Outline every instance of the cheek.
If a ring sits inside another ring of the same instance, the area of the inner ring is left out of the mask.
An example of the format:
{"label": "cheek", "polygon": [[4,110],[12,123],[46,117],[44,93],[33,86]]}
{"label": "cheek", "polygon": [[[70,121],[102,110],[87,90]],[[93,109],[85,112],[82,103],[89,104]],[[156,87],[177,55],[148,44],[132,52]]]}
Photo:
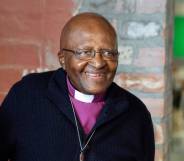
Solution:
{"label": "cheek", "polygon": [[80,62],[82,61],[78,61],[75,65],[77,66],[75,67],[82,71],[83,69],[84,71],[84,69],[87,65],[88,63],[84,61]]}
{"label": "cheek", "polygon": [[80,73],[83,69],[86,63],[87,62],[81,62],[81,61],[76,59],[76,58],[73,57],[75,56],[68,56],[66,57],[65,58],[65,62],[66,72],[68,72],[72,74],[72,73],[75,74],[73,73],[77,74],[75,73]]}
{"label": "cheek", "polygon": [[110,72],[115,73],[118,65],[118,62],[109,62],[108,64],[109,70]]}
{"label": "cheek", "polygon": [[81,84],[82,74],[85,68],[86,64],[85,62],[81,62],[74,60],[76,61],[72,61],[72,60],[66,64],[66,71],[68,74],[72,82],[72,83],[76,85],[77,84]]}

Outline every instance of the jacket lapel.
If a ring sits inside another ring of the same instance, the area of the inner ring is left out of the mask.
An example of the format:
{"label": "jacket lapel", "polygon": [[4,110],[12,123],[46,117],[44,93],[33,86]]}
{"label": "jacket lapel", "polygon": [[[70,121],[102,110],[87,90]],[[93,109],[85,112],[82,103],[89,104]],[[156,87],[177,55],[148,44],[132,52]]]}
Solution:
{"label": "jacket lapel", "polygon": [[129,109],[129,103],[124,92],[123,93],[123,89],[122,89],[115,84],[113,82],[112,84],[108,90],[107,93],[105,100],[105,105],[93,129],[95,129],[105,124],[122,114],[127,112]]}
{"label": "jacket lapel", "polygon": [[75,121],[73,115],[72,109],[69,97],[68,92],[66,81],[66,74],[62,69],[58,69],[54,74],[50,80],[48,87],[48,97],[56,106],[74,125]]}
{"label": "jacket lapel", "polygon": [[127,112],[128,110],[128,103],[127,101],[123,102],[121,101],[119,102],[109,103],[105,104],[104,108],[101,113],[94,127],[92,128],[95,129],[96,129],[105,124],[109,122],[115,118],[116,118],[122,114]]}
{"label": "jacket lapel", "polygon": [[[64,115],[74,124],[75,124],[75,120],[74,119],[71,105],[68,93],[68,90],[66,80],[66,74],[62,69],[58,69],[53,75],[51,79],[50,80],[48,87],[48,97]],[[122,89],[113,83],[108,90],[105,100],[106,103],[93,129],[95,129],[99,127],[113,119],[123,113],[127,111],[129,106],[127,99],[126,101],[126,96],[122,94]]]}

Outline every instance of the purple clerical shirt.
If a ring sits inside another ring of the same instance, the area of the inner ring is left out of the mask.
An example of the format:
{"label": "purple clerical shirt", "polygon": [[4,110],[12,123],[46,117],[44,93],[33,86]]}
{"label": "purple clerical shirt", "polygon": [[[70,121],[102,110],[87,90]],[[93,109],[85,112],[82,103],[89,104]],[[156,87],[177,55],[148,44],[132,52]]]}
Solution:
{"label": "purple clerical shirt", "polygon": [[86,135],[87,134],[91,131],[91,130],[95,124],[98,117],[105,103],[103,97],[104,99],[104,94],[94,95],[88,95],[80,92],[76,90],[70,82],[68,78],[67,79],[67,84],[69,91],[70,98],[74,107],[74,109],[81,124]]}

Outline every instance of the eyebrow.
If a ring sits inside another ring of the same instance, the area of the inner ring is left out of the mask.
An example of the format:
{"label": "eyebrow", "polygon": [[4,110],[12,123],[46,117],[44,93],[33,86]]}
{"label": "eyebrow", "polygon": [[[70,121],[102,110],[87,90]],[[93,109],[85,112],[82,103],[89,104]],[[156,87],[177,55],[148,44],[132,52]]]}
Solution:
{"label": "eyebrow", "polygon": [[[84,47],[77,48],[77,49],[84,50],[96,50],[92,47],[88,46],[84,46]],[[98,50],[115,50],[117,49],[111,48],[101,48],[103,47],[96,49]]]}

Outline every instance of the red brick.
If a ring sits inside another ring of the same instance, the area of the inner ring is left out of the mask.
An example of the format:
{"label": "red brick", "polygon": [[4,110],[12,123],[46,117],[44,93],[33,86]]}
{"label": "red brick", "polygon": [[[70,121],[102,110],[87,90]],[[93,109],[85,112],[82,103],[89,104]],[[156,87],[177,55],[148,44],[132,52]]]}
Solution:
{"label": "red brick", "polygon": [[44,15],[44,33],[45,39],[44,44],[45,42],[44,46],[47,47],[49,46],[53,53],[57,53],[59,49],[60,45],[60,37],[61,31],[67,20],[72,16],[71,12],[71,8],[67,13],[67,10],[59,11],[57,11],[57,7],[55,10],[49,10],[49,9],[44,12],[49,13]]}
{"label": "red brick", "polygon": [[[21,46],[21,44],[31,44],[36,46],[30,50],[25,53],[29,53],[33,52],[32,58],[34,63],[36,61],[36,66],[32,62],[28,62],[25,60],[22,61],[24,62],[32,67],[32,66],[36,67],[39,65],[43,67],[48,63],[41,60],[37,63],[37,60],[35,61],[35,52],[40,52],[39,58],[43,58],[45,54],[49,53],[57,56],[57,51],[58,53],[60,42],[59,44],[61,30],[67,20],[71,17],[73,12],[76,5],[73,1],[48,0],[44,1],[44,3],[40,0],[36,1],[32,1],[26,2],[28,1],[21,0],[17,2],[12,5],[12,0],[2,0],[0,3],[0,24],[1,28],[0,33],[0,43],[8,43],[10,46],[10,49],[4,49],[4,46],[0,45],[0,50],[2,54],[3,50],[8,50],[7,56],[0,56],[0,58],[3,58],[3,64],[10,64],[17,65],[15,57],[18,57],[23,58],[22,55],[23,53],[19,54],[22,47],[18,51],[19,47],[11,47],[13,45],[10,43],[18,44]],[[16,50],[15,56],[9,57],[11,50]],[[8,60],[8,62],[5,61]]]}
{"label": "red brick", "polygon": [[165,137],[165,131],[166,125],[164,123],[158,124],[154,123],[154,128],[155,142],[156,145],[160,145],[164,144],[166,138]]}
{"label": "red brick", "polygon": [[39,13],[37,12],[41,10],[39,9],[43,6],[43,2],[42,4],[41,0],[34,1],[30,1],[20,0],[15,3],[12,2],[12,0],[1,0],[0,3],[0,8],[1,8],[0,12],[7,13],[7,12],[10,13],[30,13],[28,14]]}
{"label": "red brick", "polygon": [[154,98],[142,98],[140,99],[144,102],[148,109],[151,113],[153,117],[163,117],[165,114],[166,109],[165,108],[167,107],[164,107],[164,99]]}
{"label": "red brick", "polygon": [[75,6],[74,1],[68,0],[46,0],[45,3],[45,9],[48,11],[55,11],[60,12],[60,11],[64,12],[63,11],[67,13],[71,12],[74,8]]}
{"label": "red brick", "polygon": [[44,29],[46,34],[45,35],[44,47],[43,52],[44,50],[43,59],[44,60],[42,65],[45,67],[51,68],[55,68],[59,67],[59,64],[57,58],[57,54],[59,50],[60,46],[60,37],[61,31],[64,25],[68,19],[72,16],[72,12],[75,4],[71,1],[63,1],[57,0],[53,1],[51,0],[47,0],[45,4],[45,13],[47,13],[48,14],[44,14]]}
{"label": "red brick", "polygon": [[138,0],[136,1],[137,5],[137,8],[136,6],[137,13],[147,13],[147,14],[151,13],[155,13],[160,12],[162,13],[166,11],[166,1],[168,0]]}
{"label": "red brick", "polygon": [[40,17],[36,16],[33,16],[25,15],[22,13],[16,13],[14,14],[8,13],[6,14],[0,15],[0,27],[1,25],[0,35],[1,39],[6,39],[23,41],[24,42],[30,42],[30,41],[37,44],[41,42],[43,34],[42,30],[43,26]]}
{"label": "red brick", "polygon": [[165,55],[166,55],[165,53],[165,49],[163,48],[141,48],[139,51],[139,53],[137,57],[137,58],[134,59],[133,65],[139,67],[163,67],[165,63],[166,60]]}
{"label": "red brick", "polygon": [[45,54],[43,56],[43,64],[42,64],[44,68],[52,69],[56,69],[60,67],[60,65],[57,54],[54,54],[50,51],[52,50],[48,48],[45,52]]}
{"label": "red brick", "polygon": [[1,75],[0,84],[0,90],[1,94],[3,91],[4,93],[8,92],[8,91],[12,85],[20,79],[21,79],[21,74],[22,76],[21,71],[22,73],[21,69],[10,68],[8,69],[9,68],[4,69],[0,68],[0,77]]}
{"label": "red brick", "polygon": [[[166,116],[164,117],[168,119],[160,119],[162,121],[158,123],[159,122],[154,122],[154,126],[155,142],[156,146],[160,146],[165,145],[165,151],[169,150],[167,148],[169,147],[167,147],[170,140],[171,134],[171,115],[164,115]],[[159,120],[158,117],[157,120]]]}
{"label": "red brick", "polygon": [[[71,17],[74,5],[72,1],[70,1],[48,0],[43,3],[41,0],[35,1],[28,1],[21,0],[17,2],[12,5],[12,1],[10,0],[4,0],[0,2],[0,27],[1,25],[0,36],[2,38],[12,38],[20,40],[25,39],[24,41],[28,41],[28,40],[33,42],[37,41],[36,43],[40,42],[41,44],[41,40],[45,41],[45,38],[50,37],[46,36],[53,33],[57,33],[56,37],[57,36],[61,34],[60,33],[61,28],[69,17]],[[55,26],[56,27],[60,30],[55,30]],[[56,41],[53,42],[54,45]],[[57,40],[59,40],[59,36],[58,38]],[[59,41],[56,42],[59,43]],[[54,39],[56,38],[55,36]]]}
{"label": "red brick", "polygon": [[153,73],[154,74],[150,74],[134,73],[119,73],[121,74],[117,74],[115,78],[115,82],[120,86],[127,89],[135,90],[145,92],[156,93],[160,93],[164,92],[165,87],[164,78],[164,77],[161,73],[161,75]]}
{"label": "red brick", "polygon": [[[49,47],[51,49],[52,53],[57,55],[58,52],[60,47],[60,37],[61,31],[66,21],[69,17],[69,15],[65,16],[67,15],[60,13],[54,12],[47,15],[45,15],[45,19],[44,32],[45,30],[44,50],[45,50]],[[63,17],[61,21],[61,19],[62,15]]]}
{"label": "red brick", "polygon": [[164,161],[165,160],[164,157],[165,153],[164,155],[163,149],[159,148],[157,150],[156,148],[155,155],[155,161]]}
{"label": "red brick", "polygon": [[33,42],[36,40],[41,40],[43,23],[42,19],[43,15],[43,5],[40,0],[36,1],[30,1],[20,0],[15,3],[14,2],[12,6],[12,1],[10,0],[2,0],[0,3],[0,24],[1,28],[0,33],[0,37],[3,38],[19,39],[21,40],[25,39],[29,39],[33,40]]}
{"label": "red brick", "polygon": [[164,145],[156,147],[155,156],[155,161],[169,161],[168,157],[169,159],[169,152],[168,154],[169,150],[169,145],[168,144],[164,144]]}
{"label": "red brick", "polygon": [[40,65],[39,54],[39,49],[38,47],[34,45],[24,44],[0,44],[0,62],[1,66],[4,66],[25,67],[29,68],[36,67]]}

